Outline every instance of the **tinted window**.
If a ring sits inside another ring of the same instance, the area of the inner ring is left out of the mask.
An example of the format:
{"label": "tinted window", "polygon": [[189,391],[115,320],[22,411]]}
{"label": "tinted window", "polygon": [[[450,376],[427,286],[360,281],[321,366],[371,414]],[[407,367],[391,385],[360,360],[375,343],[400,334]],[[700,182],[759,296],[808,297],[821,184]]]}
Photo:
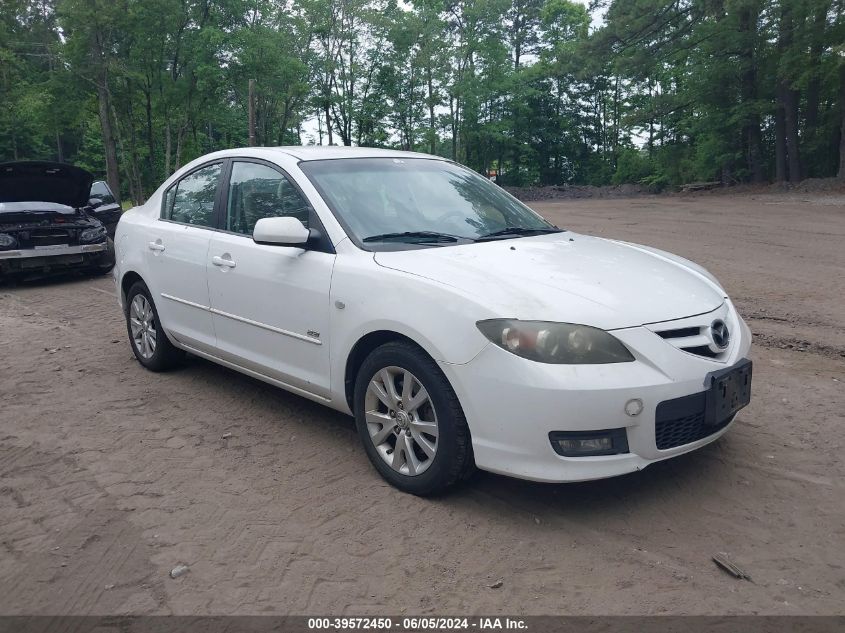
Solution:
{"label": "tinted window", "polygon": [[310,208],[299,192],[281,172],[265,165],[247,162],[234,162],[232,169],[227,203],[226,226],[227,230],[248,235],[252,234],[255,224],[260,218],[289,216],[299,220],[308,228],[309,212]]}
{"label": "tinted window", "polygon": [[176,186],[167,192],[164,216],[173,221],[188,224],[208,227],[213,226],[213,216],[214,204],[221,168],[221,164],[213,164],[195,171],[178,182]]}
{"label": "tinted window", "polygon": [[98,198],[105,204],[111,204],[116,202],[116,201],[106,183],[102,181],[96,181],[92,185],[89,198]]}

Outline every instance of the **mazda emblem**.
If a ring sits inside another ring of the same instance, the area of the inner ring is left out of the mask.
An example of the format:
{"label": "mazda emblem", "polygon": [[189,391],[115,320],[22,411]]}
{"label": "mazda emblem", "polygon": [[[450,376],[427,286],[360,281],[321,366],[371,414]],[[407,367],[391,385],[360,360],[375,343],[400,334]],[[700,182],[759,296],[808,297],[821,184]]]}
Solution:
{"label": "mazda emblem", "polygon": [[712,324],[710,328],[711,339],[718,350],[723,350],[727,348],[730,342],[730,333],[728,328],[724,321],[717,319]]}

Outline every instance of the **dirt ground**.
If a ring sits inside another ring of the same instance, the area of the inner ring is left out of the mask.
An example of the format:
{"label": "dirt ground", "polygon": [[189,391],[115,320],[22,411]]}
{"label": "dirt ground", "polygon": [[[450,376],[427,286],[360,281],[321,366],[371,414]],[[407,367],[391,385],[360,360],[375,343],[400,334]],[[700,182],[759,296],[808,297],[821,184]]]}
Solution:
{"label": "dirt ground", "polygon": [[[845,196],[776,195],[580,200],[535,204],[547,217],[572,230],[653,245],[699,261],[721,278],[755,333],[755,398],[726,437],[696,453],[650,467],[637,475],[586,484],[542,485],[482,474],[447,497],[428,501],[399,493],[382,482],[367,461],[348,417],[197,358],[181,369],[161,376],[143,370],[132,356],[110,278],[60,280],[0,288],[0,614],[468,614],[845,614],[845,278]],[[723,551],[750,574],[752,581],[732,579],[710,560]],[[174,581],[168,574],[180,562],[191,570]]]}

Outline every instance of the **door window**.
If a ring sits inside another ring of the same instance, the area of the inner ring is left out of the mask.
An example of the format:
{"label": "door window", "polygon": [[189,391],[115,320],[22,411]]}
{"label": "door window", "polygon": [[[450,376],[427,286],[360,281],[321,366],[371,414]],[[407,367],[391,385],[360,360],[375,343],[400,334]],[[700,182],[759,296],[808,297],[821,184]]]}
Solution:
{"label": "door window", "polygon": [[247,235],[252,235],[255,224],[260,218],[275,217],[295,217],[308,229],[310,207],[296,188],[281,172],[262,164],[237,161],[233,163],[229,187],[226,218],[226,230]]}
{"label": "door window", "polygon": [[212,227],[214,223],[214,205],[221,168],[221,164],[217,163],[202,168],[193,172],[178,182],[176,186],[168,190],[165,201],[164,217],[175,222],[207,227]]}
{"label": "door window", "polygon": [[112,204],[116,202],[115,198],[105,182],[101,181],[97,181],[92,184],[90,192],[89,198],[98,198],[105,204]]}

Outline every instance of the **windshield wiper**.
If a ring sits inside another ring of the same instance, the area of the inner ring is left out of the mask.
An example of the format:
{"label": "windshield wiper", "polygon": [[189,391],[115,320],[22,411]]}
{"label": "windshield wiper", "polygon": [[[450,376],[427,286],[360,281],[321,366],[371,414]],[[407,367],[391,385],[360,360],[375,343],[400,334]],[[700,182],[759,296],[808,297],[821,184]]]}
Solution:
{"label": "windshield wiper", "polygon": [[415,242],[456,242],[460,239],[466,239],[459,236],[429,231],[407,231],[401,232],[386,233],[370,236],[363,238],[363,242],[396,241],[412,240]]}
{"label": "windshield wiper", "polygon": [[562,229],[556,228],[537,228],[515,227],[506,227],[506,228],[483,235],[476,239],[476,241],[483,241],[495,239],[500,237],[533,235],[562,232]]}

